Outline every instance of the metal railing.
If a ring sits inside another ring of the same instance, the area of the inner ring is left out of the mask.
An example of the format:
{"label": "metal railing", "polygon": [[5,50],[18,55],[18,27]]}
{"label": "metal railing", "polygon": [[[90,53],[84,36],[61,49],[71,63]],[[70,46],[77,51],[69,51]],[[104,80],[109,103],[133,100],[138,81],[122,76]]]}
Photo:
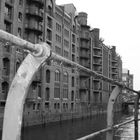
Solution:
{"label": "metal railing", "polygon": [[[135,140],[138,140],[138,104],[140,92],[132,89],[128,87],[122,83],[115,81],[98,73],[76,63],[52,52],[50,48],[46,43],[38,44],[33,44],[29,42],[10,34],[2,30],[0,30],[0,38],[5,41],[7,41],[14,45],[19,46],[24,49],[25,49],[31,52],[26,56],[26,57],[19,68],[14,78],[10,88],[9,91],[5,108],[4,118],[3,129],[2,140],[20,140],[21,129],[22,121],[23,106],[26,98],[29,87],[35,74],[38,70],[40,66],[48,60],[53,59],[61,61],[67,64],[71,67],[76,67],[79,69],[81,69],[86,72],[93,76],[110,83],[114,85],[116,85],[115,89],[113,90],[110,96],[107,109],[107,128],[104,129],[84,137],[77,140],[85,140],[89,138],[93,137],[102,133],[107,132],[106,136],[107,140],[112,140],[113,138],[113,133],[111,130],[127,123],[134,121],[135,127]],[[135,103],[135,118],[132,120],[116,125],[113,124],[113,114],[114,116],[113,109],[114,105],[117,98],[120,93],[120,90],[123,88],[138,94],[137,99]]]}

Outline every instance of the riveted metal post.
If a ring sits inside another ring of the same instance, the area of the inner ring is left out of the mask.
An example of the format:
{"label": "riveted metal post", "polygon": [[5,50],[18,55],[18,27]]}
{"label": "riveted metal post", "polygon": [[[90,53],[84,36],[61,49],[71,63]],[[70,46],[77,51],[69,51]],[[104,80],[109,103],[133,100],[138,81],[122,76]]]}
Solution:
{"label": "riveted metal post", "polygon": [[40,50],[37,54],[28,54],[27,56],[19,68],[13,81],[9,90],[5,109],[4,118],[3,129],[2,140],[20,140],[21,129],[22,121],[23,106],[28,92],[29,87],[35,74],[44,61],[50,56],[50,50],[48,45],[46,44],[38,44],[34,45]]}
{"label": "riveted metal post", "polygon": [[[114,115],[114,111],[113,108],[114,110],[114,105],[117,98],[120,92],[120,89],[117,85],[113,90],[110,96],[107,108],[107,127],[113,128],[113,122],[114,124],[113,119]],[[113,140],[113,130],[111,130],[107,132],[106,137],[107,140]]]}
{"label": "riveted metal post", "polygon": [[139,94],[138,94],[135,101],[134,108],[135,108],[134,113],[134,130],[135,140],[136,140],[140,139],[138,137],[138,117],[139,103],[139,98],[140,98]]}

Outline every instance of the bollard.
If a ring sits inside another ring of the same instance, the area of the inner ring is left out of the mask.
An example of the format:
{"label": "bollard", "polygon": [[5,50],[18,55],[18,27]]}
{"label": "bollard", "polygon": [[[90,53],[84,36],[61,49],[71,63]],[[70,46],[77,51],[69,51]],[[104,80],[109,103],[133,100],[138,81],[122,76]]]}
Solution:
{"label": "bollard", "polygon": [[28,91],[30,85],[35,74],[38,70],[39,68],[46,59],[49,58],[50,54],[50,50],[48,45],[44,43],[45,44],[36,44],[36,49],[37,47],[39,51],[38,53],[28,54],[27,56],[19,68],[17,72],[9,90],[9,91],[6,103],[4,115],[4,120],[3,127],[2,140],[20,140],[21,131],[22,121],[23,107]]}
{"label": "bollard", "polygon": [[[110,96],[107,108],[107,127],[108,127],[112,128],[113,126],[113,122],[114,112],[113,108],[116,100],[120,92],[120,89],[117,85],[113,90]],[[113,140],[113,130],[111,130],[107,132],[106,136],[106,140]]]}

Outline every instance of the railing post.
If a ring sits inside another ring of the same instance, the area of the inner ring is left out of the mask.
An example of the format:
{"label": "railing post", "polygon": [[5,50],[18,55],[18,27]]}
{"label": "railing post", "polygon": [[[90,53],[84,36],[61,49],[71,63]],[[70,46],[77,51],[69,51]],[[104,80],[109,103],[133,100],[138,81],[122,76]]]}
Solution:
{"label": "railing post", "polygon": [[[114,110],[114,105],[117,98],[120,92],[120,89],[117,85],[113,90],[111,94],[108,102],[107,111],[107,127],[112,127],[114,122],[113,123],[114,111],[113,108]],[[107,132],[106,136],[106,140],[113,140],[113,130],[111,130]]]}
{"label": "railing post", "polygon": [[139,103],[139,99],[140,97],[138,93],[137,95],[134,106],[135,110],[134,111],[134,130],[135,140],[136,140],[140,139],[138,137],[138,117]]}
{"label": "railing post", "polygon": [[21,131],[22,121],[22,116],[24,103],[28,92],[29,87],[35,74],[38,70],[39,68],[50,55],[50,50],[48,45],[44,43],[45,44],[36,44],[35,47],[40,51],[37,53],[32,54],[34,55],[28,54],[27,56],[22,63],[17,72],[9,90],[5,108],[4,117],[3,129],[2,140],[20,140]]}

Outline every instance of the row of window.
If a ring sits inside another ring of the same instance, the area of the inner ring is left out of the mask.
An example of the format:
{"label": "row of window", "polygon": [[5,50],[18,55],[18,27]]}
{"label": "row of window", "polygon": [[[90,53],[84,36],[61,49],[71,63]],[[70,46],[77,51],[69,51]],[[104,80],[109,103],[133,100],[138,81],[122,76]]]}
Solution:
{"label": "row of window", "polygon": [[[40,110],[41,104],[39,103],[35,104],[34,102],[33,106],[33,110]],[[62,109],[65,110],[69,109],[68,108],[68,103],[63,103],[62,105]],[[54,109],[59,110],[60,108],[60,103],[54,103]],[[45,108],[48,109],[50,108],[50,104],[49,103],[45,103]],[[75,109],[74,108],[74,103],[71,103],[71,110]]]}

